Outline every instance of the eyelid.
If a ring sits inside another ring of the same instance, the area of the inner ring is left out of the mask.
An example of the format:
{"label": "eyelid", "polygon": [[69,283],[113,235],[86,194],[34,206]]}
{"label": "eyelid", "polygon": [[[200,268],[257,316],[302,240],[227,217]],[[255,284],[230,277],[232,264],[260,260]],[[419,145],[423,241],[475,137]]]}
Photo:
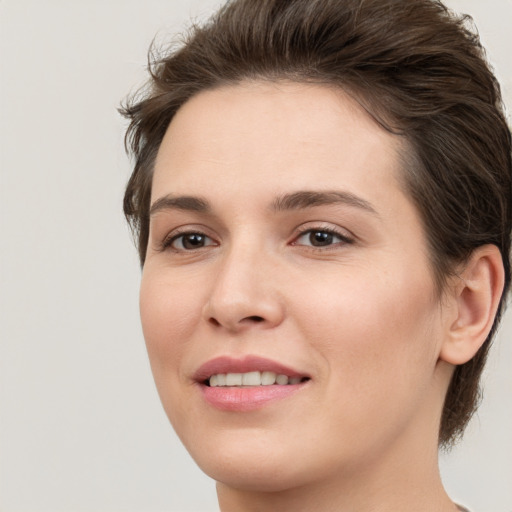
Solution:
{"label": "eyelid", "polygon": [[[356,237],[347,229],[324,222],[316,222],[312,221],[296,228],[292,239],[289,243],[293,246],[297,246],[308,247],[309,249],[323,251],[339,247],[340,245],[351,244],[356,241]],[[167,233],[158,244],[159,253],[169,250],[176,252],[183,252],[192,253],[208,247],[218,246],[219,242],[214,235],[211,234],[209,229],[201,225],[185,225],[176,228]],[[312,245],[296,243],[298,239],[306,234],[314,231],[325,232],[337,237],[341,240],[328,246],[320,246],[316,247]],[[176,240],[188,234],[196,234],[204,236],[212,242],[203,247],[199,247],[196,249],[185,249],[173,248],[172,245]]]}
{"label": "eyelid", "polygon": [[[174,229],[163,238],[159,245],[159,250],[162,252],[168,250],[175,252],[193,252],[198,251],[206,247],[217,246],[218,244],[214,237],[207,233],[208,230],[201,226],[186,225]],[[214,242],[203,247],[200,247],[195,250],[190,250],[173,248],[172,245],[178,238],[192,234],[200,235]]]}
{"label": "eyelid", "polygon": [[[323,223],[308,223],[308,224],[301,226],[297,229],[292,241],[291,245],[307,247],[311,249],[323,251],[338,247],[340,244],[353,244],[357,238],[347,230],[331,225],[327,225]],[[304,244],[298,244],[297,240],[308,233],[315,232],[315,231],[328,233],[339,238],[341,241],[328,246],[320,247],[311,246]]]}

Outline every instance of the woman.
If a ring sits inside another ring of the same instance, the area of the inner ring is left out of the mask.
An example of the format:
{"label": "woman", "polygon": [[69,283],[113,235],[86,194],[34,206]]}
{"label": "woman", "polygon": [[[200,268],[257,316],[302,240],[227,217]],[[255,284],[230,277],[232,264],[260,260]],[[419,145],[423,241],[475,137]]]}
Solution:
{"label": "woman", "polygon": [[456,511],[438,476],[437,451],[460,437],[477,404],[479,377],[510,286],[511,180],[511,137],[502,112],[499,86],[484,60],[479,40],[438,1],[356,0],[236,0],[227,4],[207,25],[195,29],[183,46],[153,64],[150,88],[123,111],[132,121],[127,135],[137,162],[125,194],[125,212],[136,233],[143,272],[141,287],[141,318],[151,364],[161,401],[176,432],[200,467],[216,481],[221,511],[283,510],[360,511]]}

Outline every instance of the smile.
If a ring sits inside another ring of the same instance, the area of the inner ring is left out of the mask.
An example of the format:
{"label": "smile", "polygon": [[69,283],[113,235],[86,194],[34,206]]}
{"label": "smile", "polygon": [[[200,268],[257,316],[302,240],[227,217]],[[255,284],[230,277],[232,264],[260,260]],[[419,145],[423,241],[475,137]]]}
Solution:
{"label": "smile", "polygon": [[241,412],[258,410],[273,402],[290,398],[307,386],[311,380],[310,376],[300,371],[295,370],[278,362],[257,356],[246,356],[242,358],[236,358],[225,356],[211,360],[200,367],[193,377],[196,382],[206,403],[221,411]]}
{"label": "smile", "polygon": [[221,373],[213,375],[208,379],[208,385],[211,387],[247,387],[262,386],[283,385],[295,385],[307,380],[307,377],[290,377],[284,374],[280,374],[270,371],[250,371],[252,372],[240,373]]}

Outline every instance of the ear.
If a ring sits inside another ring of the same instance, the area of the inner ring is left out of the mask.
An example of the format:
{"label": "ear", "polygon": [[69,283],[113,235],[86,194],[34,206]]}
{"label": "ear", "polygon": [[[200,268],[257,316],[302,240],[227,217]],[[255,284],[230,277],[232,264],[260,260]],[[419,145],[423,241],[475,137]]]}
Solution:
{"label": "ear", "polygon": [[448,332],[443,342],[440,353],[440,359],[454,365],[464,364],[474,356],[485,341],[492,327],[504,286],[504,271],[502,258],[498,248],[492,244],[479,247],[475,250],[459,275],[457,281],[449,292],[451,302],[454,306],[453,313],[449,321]]}

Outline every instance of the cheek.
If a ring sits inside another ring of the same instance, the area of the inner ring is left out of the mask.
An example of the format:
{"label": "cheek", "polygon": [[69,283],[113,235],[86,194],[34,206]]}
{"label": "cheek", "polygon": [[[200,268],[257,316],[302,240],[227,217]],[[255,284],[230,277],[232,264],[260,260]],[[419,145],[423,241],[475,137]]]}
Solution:
{"label": "cheek", "polygon": [[184,286],[166,277],[165,272],[156,272],[150,269],[145,270],[141,281],[140,296],[140,306],[141,322],[152,369],[156,380],[160,377],[160,372],[178,370],[188,340],[201,315],[200,297],[197,296],[197,289],[193,286]]}
{"label": "cheek", "polygon": [[404,381],[419,378],[418,371],[425,379],[436,363],[438,306],[433,296],[433,285],[428,275],[409,277],[414,274],[394,272],[391,280],[382,272],[378,273],[369,271],[358,273],[356,269],[349,269],[339,280],[339,284],[331,277],[330,281],[317,281],[304,302],[304,314],[296,316],[302,319],[302,328],[308,331],[309,339],[314,340],[337,381],[347,379],[350,374],[353,379],[343,385],[365,385],[368,392],[372,386],[380,388],[386,380],[395,386],[398,375]]}
{"label": "cheek", "polygon": [[175,277],[166,276],[165,270],[157,271],[146,268],[142,278],[140,292],[140,309],[142,326],[151,368],[158,393],[164,409],[172,425],[177,429],[190,414],[188,401],[183,391],[188,389],[189,384],[183,372],[183,362],[187,355],[192,334],[201,316],[201,297],[198,297],[197,287],[184,285],[177,282]]}
{"label": "cheek", "polygon": [[[384,279],[359,280],[354,272],[354,280],[345,279],[342,286],[325,288],[320,286],[311,290],[301,329],[305,332],[326,370],[322,375],[324,405],[328,404],[330,422],[324,422],[322,427],[328,430],[324,437],[338,440],[343,447],[352,446],[355,454],[368,449],[368,453],[378,453],[402,432],[430,403],[432,377],[436,364],[436,340],[439,336],[435,301],[430,297],[430,282],[421,280],[414,284],[411,280],[400,282],[398,276],[391,282]],[[332,429],[340,434],[333,436]],[[326,413],[319,410],[318,416]]]}

